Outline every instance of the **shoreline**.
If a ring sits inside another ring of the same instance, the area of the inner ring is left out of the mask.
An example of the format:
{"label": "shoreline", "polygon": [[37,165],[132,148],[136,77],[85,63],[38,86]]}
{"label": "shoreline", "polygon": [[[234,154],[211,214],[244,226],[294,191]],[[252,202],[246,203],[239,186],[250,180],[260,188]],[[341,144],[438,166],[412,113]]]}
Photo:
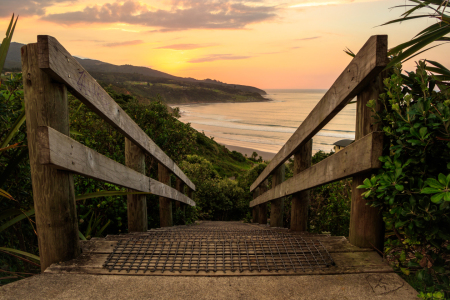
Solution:
{"label": "shoreline", "polygon": [[258,155],[258,159],[260,155],[265,161],[271,160],[276,154],[277,153],[268,152],[239,146],[230,145],[219,143],[219,144],[224,146],[231,151],[235,151],[244,154],[242,155],[247,154],[248,159],[255,151]]}

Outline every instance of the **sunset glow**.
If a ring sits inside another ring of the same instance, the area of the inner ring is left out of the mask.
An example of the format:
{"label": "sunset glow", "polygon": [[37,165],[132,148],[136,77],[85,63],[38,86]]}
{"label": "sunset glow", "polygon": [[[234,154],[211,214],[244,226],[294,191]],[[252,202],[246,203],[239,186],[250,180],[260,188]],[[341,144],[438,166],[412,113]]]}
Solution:
{"label": "sunset glow", "polygon": [[[36,42],[36,35],[43,34],[54,36],[74,55],[120,65],[129,64],[148,67],[178,76],[202,79],[210,78],[229,83],[252,85],[261,88],[328,88],[351,59],[342,50],[348,47],[356,52],[372,34],[388,34],[390,47],[409,40],[426,24],[421,21],[381,27],[376,26],[399,16],[403,9],[388,9],[394,6],[404,4],[404,0],[289,0],[284,2],[269,0],[253,1],[225,0],[208,0],[204,1],[184,0],[143,1],[129,0],[125,1],[103,0],[94,3],[84,0],[0,1],[0,27],[5,29],[13,12],[20,15],[13,41],[24,43]],[[450,63],[445,45],[427,52],[427,56],[446,64]],[[406,65],[412,67],[414,60]]]}

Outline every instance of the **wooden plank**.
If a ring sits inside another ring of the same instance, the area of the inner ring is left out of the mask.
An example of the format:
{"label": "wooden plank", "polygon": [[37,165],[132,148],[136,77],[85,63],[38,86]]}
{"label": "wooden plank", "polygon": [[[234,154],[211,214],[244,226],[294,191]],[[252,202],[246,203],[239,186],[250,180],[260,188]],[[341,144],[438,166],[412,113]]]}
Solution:
{"label": "wooden plank", "polygon": [[[291,208],[291,216],[290,229],[294,231],[307,231],[308,209],[310,202],[310,190],[306,190],[293,194]],[[307,169],[311,167],[312,157],[312,152],[313,140],[311,140],[301,146],[298,151],[294,156],[294,166],[293,173],[294,175],[298,174]]]}
{"label": "wooden plank", "polygon": [[[127,195],[127,206],[128,228],[128,232],[146,232],[148,229],[147,208],[147,204],[146,195],[133,194],[135,195]],[[125,137],[125,162],[126,166],[140,173],[145,175],[145,154],[143,150],[138,146],[131,141]],[[128,189],[129,192],[133,192],[135,190]]]}
{"label": "wooden plank", "polygon": [[310,140],[319,131],[340,111],[345,107],[347,103],[363,90],[363,88],[381,72],[387,64],[387,35],[377,35],[369,38],[369,39],[328,91],[303,122],[292,136],[270,162],[266,168],[249,188],[251,192],[276,169],[294,154],[302,144]]}
{"label": "wooden plank", "polygon": [[[186,221],[186,216],[185,212],[186,210],[186,206],[182,203],[177,201],[175,204],[175,209],[177,210],[181,210],[182,218],[182,225],[185,225]],[[182,180],[181,180],[178,178],[176,178],[176,190],[183,194],[185,194],[185,185]]]}
{"label": "wooden plank", "polygon": [[[258,223],[263,225],[267,225],[267,203],[263,203],[259,205],[259,210],[258,214],[259,218]],[[261,194],[265,193],[268,189],[268,180],[265,180],[260,186],[260,194]]]}
{"label": "wooden plank", "polygon": [[[161,227],[169,227],[173,226],[173,222],[172,203],[171,199],[161,196],[159,198],[160,224]],[[168,169],[162,164],[158,164],[158,180],[166,185],[170,186],[171,182],[170,173]]]}
{"label": "wooden plank", "polygon": [[[259,217],[259,206],[254,206],[252,209],[252,223],[258,223]],[[258,188],[253,191],[253,199],[256,199],[260,194],[260,189]]]}
{"label": "wooden plank", "polygon": [[28,147],[30,163],[33,194],[40,257],[41,270],[43,271],[53,263],[73,259],[79,255],[78,222],[75,203],[73,176],[67,172],[61,172],[39,163],[39,154],[40,150],[38,138],[38,128],[42,125],[50,125],[60,131],[60,135],[67,137],[69,133],[69,113],[66,86],[53,82],[48,75],[40,70],[38,66],[38,44],[30,44],[21,48],[25,107]]}
{"label": "wooden plank", "polygon": [[381,167],[381,162],[377,159],[381,156],[383,148],[382,146],[383,132],[374,132],[348,146],[344,149],[296,175],[250,202],[250,207],[292,194],[335,181],[363,172],[369,171]]}
{"label": "wooden plank", "polygon": [[[384,223],[379,208],[372,207],[367,205],[367,200],[360,195],[366,190],[356,188],[363,183],[364,180],[371,177],[371,171],[353,176],[352,185],[350,223],[349,242],[357,247],[374,247],[380,251],[383,251],[384,245]],[[384,93],[384,87],[383,80],[386,76],[386,72],[384,71],[372,81],[366,87],[357,97],[357,112],[356,117],[355,140],[359,140],[366,135],[374,131],[378,130],[378,124],[374,124],[373,111],[366,105],[370,100],[379,98],[379,94]],[[377,101],[376,111],[381,108],[381,103]],[[382,147],[383,142],[381,139],[379,142]]]}
{"label": "wooden plank", "polygon": [[[270,227],[284,227],[284,197],[283,196],[272,199],[271,205],[270,220]],[[282,164],[274,173],[272,179],[272,187],[271,191],[278,187],[282,184],[285,179],[285,164]]]}
{"label": "wooden plank", "polygon": [[44,165],[48,165],[60,170],[67,170],[91,178],[104,181],[121,186],[143,192],[149,192],[153,194],[165,197],[188,204],[195,207],[195,202],[190,199],[169,186],[148,177],[98,153],[65,135],[47,126],[42,126],[38,128],[39,162]]}
{"label": "wooden plank", "polygon": [[96,81],[56,39],[50,36],[44,35],[38,35],[39,55],[39,68],[47,73],[55,80],[66,85],[75,96],[93,111],[110,124],[116,129],[155,158],[157,161],[165,166],[191,188],[195,191],[195,186],[185,174],[181,170],[145,133],[109,95]]}
{"label": "wooden plank", "polygon": [[[359,252],[333,253],[332,257],[337,266],[332,266],[325,268],[312,271],[306,268],[304,272],[300,270],[298,272],[288,271],[262,271],[260,272],[256,271],[230,272],[232,271],[223,272],[218,268],[218,272],[193,271],[171,272],[167,270],[163,274],[159,269],[155,272],[148,271],[145,273],[140,270],[137,273],[134,269],[129,272],[125,270],[119,272],[115,270],[111,272],[107,269],[103,268],[103,264],[106,260],[109,254],[84,254],[74,260],[64,263],[51,265],[46,271],[46,273],[70,273],[81,274],[122,275],[152,276],[156,275],[161,276],[255,276],[298,275],[322,275],[345,274],[372,273],[390,273],[394,272],[392,268],[384,262],[382,258],[374,251],[369,252]],[[184,265],[188,265],[190,261],[185,261]]]}

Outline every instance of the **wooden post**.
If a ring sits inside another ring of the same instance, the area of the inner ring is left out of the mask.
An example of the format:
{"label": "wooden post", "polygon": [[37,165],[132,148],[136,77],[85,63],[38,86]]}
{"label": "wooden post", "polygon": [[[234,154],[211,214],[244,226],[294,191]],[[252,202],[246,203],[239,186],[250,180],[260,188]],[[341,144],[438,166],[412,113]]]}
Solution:
{"label": "wooden post", "polygon": [[38,138],[37,134],[39,126],[49,126],[64,134],[69,136],[69,113],[66,86],[55,82],[37,66],[39,61],[38,53],[46,49],[38,49],[38,44],[29,44],[21,48],[25,107],[28,144],[35,213],[41,268],[42,272],[53,263],[66,261],[76,258],[80,253],[77,218],[75,201],[73,175],[66,171],[59,171],[47,165],[40,164],[39,159],[40,148],[37,142]]}
{"label": "wooden post", "polygon": [[[185,212],[186,204],[183,203],[179,201],[175,201],[175,206],[176,210],[180,209],[182,212],[182,222],[184,226],[185,224]],[[185,194],[185,185],[183,181],[177,177],[176,180],[176,190],[184,194]]]}
{"label": "wooden post", "polygon": [[[273,227],[284,227],[283,221],[284,205],[284,197],[273,200],[271,203],[270,226]],[[281,184],[284,181],[285,177],[285,165],[284,163],[279,167],[277,168],[273,174],[272,179],[272,188],[273,188],[277,185]]]}
{"label": "wooden post", "polygon": [[[259,205],[258,204],[259,209],[258,216],[259,214],[259,219],[258,223],[260,224],[267,225],[267,203],[263,203]],[[265,193],[268,189],[268,181],[267,179],[259,186],[260,190],[260,194],[261,194]]]}
{"label": "wooden post", "polygon": [[[257,205],[252,208],[252,223],[258,223],[259,217],[259,206]],[[260,189],[258,186],[253,192],[253,199],[257,198],[260,194]]]}
{"label": "wooden post", "polygon": [[[163,227],[168,227],[173,226],[172,204],[172,200],[164,197],[159,196],[160,214],[160,226]],[[163,165],[159,163],[158,164],[158,179],[160,182],[170,186],[170,171]]]}
{"label": "wooden post", "polygon": [[[378,208],[374,208],[366,205],[367,201],[360,195],[365,191],[356,187],[363,184],[363,180],[371,176],[370,171],[353,177],[352,186],[352,192],[349,239],[350,243],[359,247],[374,247],[383,252],[384,244],[384,225],[381,214]],[[355,140],[360,139],[366,135],[378,129],[373,123],[372,112],[366,105],[371,99],[378,100],[379,94],[383,92],[383,84],[384,72],[369,83],[365,89],[357,96],[357,108],[356,121]],[[379,109],[379,103],[377,102],[377,109]]]}
{"label": "wooden post", "polygon": [[[146,195],[127,195],[127,199],[128,229],[129,232],[146,232],[148,229],[147,210]],[[143,150],[138,146],[129,140],[130,139],[125,138],[125,164],[132,169],[145,175],[145,154]],[[130,192],[135,190],[128,189]]]}
{"label": "wooden post", "polygon": [[[310,201],[310,190],[306,190],[293,194],[292,200],[291,213],[291,230],[296,231],[307,231],[308,207]],[[295,175],[308,168],[311,166],[312,158],[312,147],[313,143],[312,139],[301,146],[298,151],[294,156],[294,165],[293,174]]]}

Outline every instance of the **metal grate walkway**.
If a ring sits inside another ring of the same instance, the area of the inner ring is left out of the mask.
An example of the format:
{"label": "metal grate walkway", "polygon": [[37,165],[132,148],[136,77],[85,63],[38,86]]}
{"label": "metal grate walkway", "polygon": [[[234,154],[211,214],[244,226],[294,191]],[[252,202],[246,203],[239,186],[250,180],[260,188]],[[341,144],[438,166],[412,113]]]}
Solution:
{"label": "metal grate walkway", "polygon": [[108,256],[103,267],[112,272],[159,272],[163,273],[168,271],[181,273],[185,271],[206,272],[242,272],[246,271],[291,272],[307,272],[326,268],[335,264],[327,250],[319,240],[309,240],[300,236],[268,229],[261,229],[257,227],[244,224],[238,224],[221,228],[218,222],[205,225],[176,227],[160,230],[153,230],[143,234],[128,235],[124,238],[119,240],[113,250]]}

